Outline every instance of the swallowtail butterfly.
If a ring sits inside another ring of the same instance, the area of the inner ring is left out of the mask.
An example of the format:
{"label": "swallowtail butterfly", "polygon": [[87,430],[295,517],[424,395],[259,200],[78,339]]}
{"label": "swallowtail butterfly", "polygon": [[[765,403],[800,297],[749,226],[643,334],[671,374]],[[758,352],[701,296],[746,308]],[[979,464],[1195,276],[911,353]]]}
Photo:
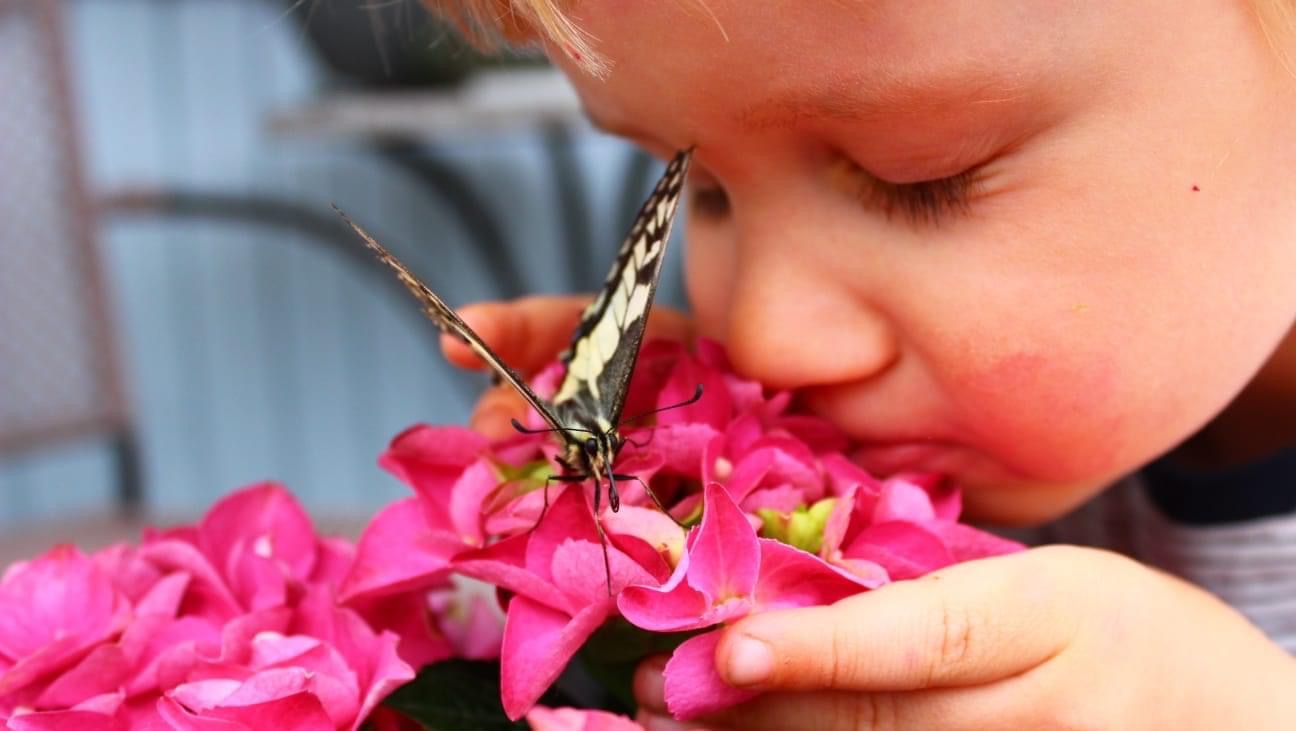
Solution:
{"label": "swallowtail butterfly", "polygon": [[[638,479],[613,473],[614,462],[625,440],[617,430],[665,255],[671,228],[691,158],[691,149],[682,151],[673,158],[637,216],[598,295],[584,311],[568,348],[560,357],[567,371],[551,403],[539,397],[445,302],[355,222],[337,210],[382,262],[394,269],[400,281],[422,302],[425,313],[445,332],[465,343],[503,379],[509,383],[543,418],[560,439],[563,451],[557,458],[564,472],[553,479],[569,482],[594,481],[594,514],[601,538],[604,532],[597,518],[602,490],[606,483],[609,507],[615,512],[620,508],[616,480]],[[645,484],[645,490],[656,503],[657,498]],[[688,403],[701,397],[700,389]]]}

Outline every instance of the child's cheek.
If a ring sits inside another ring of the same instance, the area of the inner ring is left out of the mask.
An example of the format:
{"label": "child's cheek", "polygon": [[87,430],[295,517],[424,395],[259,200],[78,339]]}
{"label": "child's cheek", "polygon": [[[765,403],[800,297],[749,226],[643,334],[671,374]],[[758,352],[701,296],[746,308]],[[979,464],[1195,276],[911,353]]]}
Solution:
{"label": "child's cheek", "polygon": [[1012,352],[971,363],[955,378],[955,401],[965,426],[973,433],[978,447],[1005,467],[1031,481],[1064,482],[1093,480],[1124,471],[1134,455],[1144,450],[1143,439],[1130,428],[1139,405],[1132,402],[1120,364],[1108,355],[1067,352]]}

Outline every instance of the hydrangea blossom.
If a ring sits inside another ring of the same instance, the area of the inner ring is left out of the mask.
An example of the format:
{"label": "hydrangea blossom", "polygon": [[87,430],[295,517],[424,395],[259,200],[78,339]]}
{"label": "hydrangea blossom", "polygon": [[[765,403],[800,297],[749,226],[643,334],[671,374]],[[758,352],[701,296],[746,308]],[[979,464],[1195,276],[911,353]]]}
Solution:
{"label": "hydrangea blossom", "polygon": [[353,548],[344,541],[317,537],[302,507],[279,484],[267,483],[246,488],[218,502],[199,524],[147,533],[139,546],[119,544],[88,556],[72,546],[60,546],[35,559],[10,566],[0,581],[0,722],[12,729],[259,729],[263,728],[356,729],[389,692],[414,676],[414,667],[450,655],[450,648],[431,624],[428,609],[409,596],[352,608],[337,604],[336,588],[351,566]]}
{"label": "hydrangea blossom", "polygon": [[[140,545],[117,545],[88,556],[70,545],[9,568],[0,579],[0,723],[11,729],[357,729],[363,721],[376,729],[410,729],[409,721],[379,702],[423,666],[449,657],[501,659],[501,700],[506,714],[540,729],[635,729],[638,724],[610,713],[536,707],[537,701],[598,628],[621,618],[648,633],[701,632],[679,642],[666,669],[666,703],[676,718],[687,719],[741,702],[754,694],[725,685],[713,665],[720,627],[757,612],[823,604],[961,561],[1019,550],[1021,546],[959,523],[960,492],[937,475],[872,476],[849,460],[851,442],[824,420],[792,411],[793,393],[768,390],[735,374],[718,344],[703,340],[692,353],[674,343],[650,343],[643,349],[627,399],[626,414],[644,413],[686,401],[701,383],[702,399],[622,427],[627,441],[615,465],[621,481],[621,510],[592,513],[589,484],[548,484],[558,445],[548,434],[520,434],[494,442],[466,428],[417,425],[395,438],[378,462],[414,492],[377,513],[356,545],[318,536],[300,505],[276,483],[257,484],[219,501],[198,524],[146,533]],[[552,394],[562,372],[556,364],[539,374],[533,387],[542,395]],[[455,577],[491,584],[497,594],[464,594],[452,589]],[[667,513],[655,509],[644,485],[660,498]],[[544,426],[532,413],[527,426]]]}
{"label": "hydrangea blossom", "polygon": [[[620,615],[649,632],[673,632],[722,625],[754,612],[825,603],[959,561],[1018,550],[1020,546],[958,523],[959,491],[936,475],[901,475],[879,480],[849,461],[850,442],[827,421],[791,411],[792,393],[772,392],[734,373],[719,345],[703,339],[692,353],[676,343],[656,342],[643,347],[624,410],[631,415],[687,401],[700,383],[705,393],[696,403],[657,414],[652,423],[622,426],[627,441],[615,469],[649,484],[670,515],[660,514],[638,482],[622,481],[621,511],[592,514],[589,485],[550,485],[550,508],[541,518],[546,478],[554,474],[555,441],[547,435],[521,434],[491,443],[466,430],[417,426],[397,437],[379,462],[416,493],[380,512],[361,538],[356,562],[343,584],[344,598],[373,597],[436,585],[454,573],[496,585],[507,602],[501,653],[501,694],[509,718],[534,717],[533,723],[601,724],[605,721],[531,709],[586,640],[602,624]],[[740,702],[752,694],[724,686],[711,660],[719,635],[714,630],[681,643],[667,669],[667,700],[676,717],[690,717]],[[540,373],[533,385],[539,395],[551,396],[562,372],[556,365]],[[607,546],[600,546],[594,519],[607,531]],[[524,423],[542,427],[539,415],[531,413]],[[611,576],[604,574],[603,550],[607,550]]]}

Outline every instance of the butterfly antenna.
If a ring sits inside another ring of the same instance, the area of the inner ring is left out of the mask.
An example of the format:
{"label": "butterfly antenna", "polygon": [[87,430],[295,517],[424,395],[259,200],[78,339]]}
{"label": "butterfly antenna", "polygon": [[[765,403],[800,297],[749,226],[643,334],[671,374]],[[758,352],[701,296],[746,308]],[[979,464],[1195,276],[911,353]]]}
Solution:
{"label": "butterfly antenna", "polygon": [[703,395],[704,389],[703,384],[698,384],[693,395],[688,399],[681,402],[642,413],[630,418],[622,420],[618,425],[618,427],[655,414],[691,405],[699,401]]}

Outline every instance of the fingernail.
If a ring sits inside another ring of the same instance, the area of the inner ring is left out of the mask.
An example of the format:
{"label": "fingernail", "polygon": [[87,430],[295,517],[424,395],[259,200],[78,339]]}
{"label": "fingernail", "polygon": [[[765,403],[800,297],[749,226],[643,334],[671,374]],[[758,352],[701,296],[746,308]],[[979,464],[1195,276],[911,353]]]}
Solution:
{"label": "fingernail", "polygon": [[683,731],[689,727],[668,717],[653,714],[641,713],[636,720],[646,731]]}
{"label": "fingernail", "polygon": [[747,636],[742,636],[730,646],[728,654],[728,671],[726,679],[730,684],[741,687],[759,684],[769,678],[773,671],[774,660],[771,648],[763,641]]}

